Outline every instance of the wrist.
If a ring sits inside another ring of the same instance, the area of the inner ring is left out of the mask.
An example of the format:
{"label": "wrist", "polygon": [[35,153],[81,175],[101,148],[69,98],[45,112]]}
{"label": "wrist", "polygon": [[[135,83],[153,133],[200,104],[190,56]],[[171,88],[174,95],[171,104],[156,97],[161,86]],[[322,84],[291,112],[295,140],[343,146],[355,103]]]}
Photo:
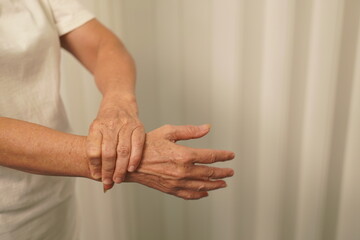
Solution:
{"label": "wrist", "polygon": [[74,135],[74,139],[72,143],[72,151],[75,152],[78,157],[76,158],[77,160],[75,165],[72,166],[77,169],[78,169],[78,173],[79,177],[82,177],[94,180],[97,180],[92,177],[90,170],[86,153],[86,143],[87,137],[83,136],[78,136]]}
{"label": "wrist", "polygon": [[136,99],[135,95],[131,94],[124,94],[120,93],[116,92],[118,93],[111,93],[104,95],[101,104],[100,109],[100,113],[105,112],[109,110],[113,112],[117,110],[125,111],[133,115],[137,116],[138,114],[138,108]]}
{"label": "wrist", "polygon": [[130,91],[112,90],[103,93],[103,101],[106,100],[118,101],[123,102],[136,103],[136,98],[135,94]]}

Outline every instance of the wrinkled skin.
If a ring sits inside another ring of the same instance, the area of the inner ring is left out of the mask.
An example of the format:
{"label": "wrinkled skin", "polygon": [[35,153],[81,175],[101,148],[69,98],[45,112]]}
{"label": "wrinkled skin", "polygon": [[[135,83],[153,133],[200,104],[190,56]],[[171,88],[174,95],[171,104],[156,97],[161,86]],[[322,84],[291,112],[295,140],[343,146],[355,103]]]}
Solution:
{"label": "wrinkled skin", "polygon": [[131,172],[135,170],[141,161],[145,138],[145,130],[137,115],[137,109],[135,100],[131,101],[127,100],[125,101],[109,97],[104,97],[97,117],[92,123],[89,130],[89,135],[87,139],[87,154],[89,162],[89,166],[92,176],[96,179],[102,178],[103,184],[121,183],[125,178],[127,171]]}
{"label": "wrinkled skin", "polygon": [[[146,134],[145,147],[141,164],[135,172],[127,174],[125,181],[130,182],[136,182],[169,194],[185,199],[199,199],[208,196],[208,191],[226,187],[226,182],[220,179],[232,176],[234,173],[233,169],[207,166],[207,164],[234,159],[234,153],[229,151],[206,149],[196,149],[176,144],[176,141],[199,138],[205,136],[209,131],[209,125],[195,126],[176,126],[166,125]],[[107,189],[111,189],[112,185],[106,185]]]}

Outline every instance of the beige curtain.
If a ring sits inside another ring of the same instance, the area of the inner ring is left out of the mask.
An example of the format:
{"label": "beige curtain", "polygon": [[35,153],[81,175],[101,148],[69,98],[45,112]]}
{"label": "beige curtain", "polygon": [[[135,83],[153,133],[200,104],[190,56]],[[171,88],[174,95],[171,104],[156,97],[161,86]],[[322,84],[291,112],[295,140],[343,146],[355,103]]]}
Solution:
{"label": "beige curtain", "polygon": [[[237,175],[228,181],[228,188],[211,193],[207,199],[196,201],[184,201],[135,184],[121,184],[112,191],[103,195],[100,184],[80,179],[77,185],[81,231],[81,239],[92,240],[105,239],[160,240],[360,240],[360,100],[360,55],[359,32],[360,1],[356,0],[118,0],[82,0],[99,19],[121,37],[136,60],[138,72],[137,91],[141,117],[148,131],[164,124],[189,124],[212,123],[212,131],[206,138],[186,143],[196,147],[207,147],[234,150],[238,156],[235,160],[221,165],[233,167]],[[84,134],[96,114],[100,98],[90,75],[65,53],[63,60],[63,95],[75,133]]]}

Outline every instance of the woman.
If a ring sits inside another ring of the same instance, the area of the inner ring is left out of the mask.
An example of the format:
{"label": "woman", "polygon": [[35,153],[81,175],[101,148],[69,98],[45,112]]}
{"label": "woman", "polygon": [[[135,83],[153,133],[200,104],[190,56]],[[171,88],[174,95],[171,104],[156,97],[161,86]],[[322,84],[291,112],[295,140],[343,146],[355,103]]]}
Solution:
{"label": "woman", "polygon": [[[195,163],[209,163],[231,159],[235,156],[231,152],[185,148],[174,143],[178,140],[202,137],[209,131],[209,126],[165,126],[147,134],[146,145],[144,128],[138,118],[135,94],[135,67],[132,59],[119,39],[102,25],[75,0],[2,0],[0,4],[0,163],[0,187],[1,191],[0,210],[0,239],[76,239],[75,208],[73,195],[74,183],[72,178],[65,178],[56,176],[79,176],[104,182],[104,190],[109,189],[116,183],[127,181],[137,182],[170,194],[187,199],[197,199],[207,196],[207,191],[226,186],[224,181],[211,179],[228,177],[234,173],[231,169],[225,169],[196,166]],[[59,93],[59,79],[60,47],[64,48],[74,55],[94,76],[97,85],[103,96],[97,117],[91,125],[88,138],[64,133],[70,129]]]}

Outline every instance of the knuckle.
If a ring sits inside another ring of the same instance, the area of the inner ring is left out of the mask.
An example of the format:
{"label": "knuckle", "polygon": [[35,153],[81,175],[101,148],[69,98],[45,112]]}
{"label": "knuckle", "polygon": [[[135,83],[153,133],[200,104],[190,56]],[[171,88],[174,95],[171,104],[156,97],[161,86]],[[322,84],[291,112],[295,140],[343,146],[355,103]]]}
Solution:
{"label": "knuckle", "polygon": [[168,194],[174,194],[174,192],[175,192],[171,183],[171,180],[167,179],[160,178],[158,180],[159,186],[160,186],[162,191]]}
{"label": "knuckle", "polygon": [[173,125],[167,124],[163,126],[163,129],[167,132],[171,132],[173,129]]}
{"label": "knuckle", "polygon": [[209,162],[211,163],[215,163],[216,161],[216,157],[214,152],[210,152],[209,155]]}
{"label": "knuckle", "polygon": [[95,159],[100,157],[101,155],[100,150],[99,150],[95,148],[88,148],[86,152],[88,158],[92,159],[96,158]]}
{"label": "knuckle", "polygon": [[178,190],[179,188],[179,186],[178,181],[172,180],[171,180],[167,183],[169,189],[172,191],[174,190]]}
{"label": "knuckle", "polygon": [[209,179],[213,178],[215,174],[215,170],[213,168],[209,168],[207,175],[208,179]]}
{"label": "knuckle", "polygon": [[105,124],[106,127],[110,130],[114,130],[116,126],[116,124],[114,120],[108,120]]}
{"label": "knuckle", "polygon": [[122,157],[126,157],[130,155],[130,148],[127,146],[119,146],[117,150],[118,155]]}
{"label": "knuckle", "polygon": [[130,127],[131,127],[131,126],[127,119],[123,119],[125,120],[121,120],[121,127],[126,129]]}
{"label": "knuckle", "polygon": [[204,191],[206,189],[204,184],[200,185],[197,189],[197,191]]}
{"label": "knuckle", "polygon": [[111,149],[105,149],[103,153],[103,157],[106,159],[112,159],[116,158],[116,152]]}
{"label": "knuckle", "polygon": [[100,121],[97,119],[93,120],[93,121],[90,126],[90,130],[97,130],[99,125],[100,125]]}
{"label": "knuckle", "polygon": [[89,160],[91,165],[96,166],[96,167],[101,165],[101,163],[100,159],[91,158],[90,160]]}
{"label": "knuckle", "polygon": [[187,170],[185,168],[181,167],[182,168],[178,168],[175,173],[176,173],[175,176],[176,177],[179,179],[181,179],[186,178],[187,174]]}
{"label": "knuckle", "polygon": [[120,121],[122,125],[128,125],[130,122],[129,116],[125,114],[122,114],[120,117]]}
{"label": "knuckle", "polygon": [[172,126],[169,124],[165,124],[165,126],[164,124],[162,128],[167,129],[168,129]]}
{"label": "knuckle", "polygon": [[194,197],[193,194],[189,193],[185,193],[187,194],[184,194],[183,199],[187,200],[191,200],[195,198]]}
{"label": "knuckle", "polygon": [[144,127],[144,126],[140,121],[136,121],[134,125],[134,129],[138,129],[137,128],[143,129]]}
{"label": "knuckle", "polygon": [[191,151],[192,152],[189,152],[185,154],[184,155],[184,161],[187,162],[192,162],[196,160],[197,154],[195,152]]}
{"label": "knuckle", "polygon": [[102,169],[105,174],[112,174],[114,171],[114,167],[112,166],[105,166],[107,165],[103,166],[103,169]]}
{"label": "knuckle", "polygon": [[140,150],[143,146],[145,144],[141,141],[138,141],[138,140],[133,143],[133,144],[135,148],[140,148]]}

